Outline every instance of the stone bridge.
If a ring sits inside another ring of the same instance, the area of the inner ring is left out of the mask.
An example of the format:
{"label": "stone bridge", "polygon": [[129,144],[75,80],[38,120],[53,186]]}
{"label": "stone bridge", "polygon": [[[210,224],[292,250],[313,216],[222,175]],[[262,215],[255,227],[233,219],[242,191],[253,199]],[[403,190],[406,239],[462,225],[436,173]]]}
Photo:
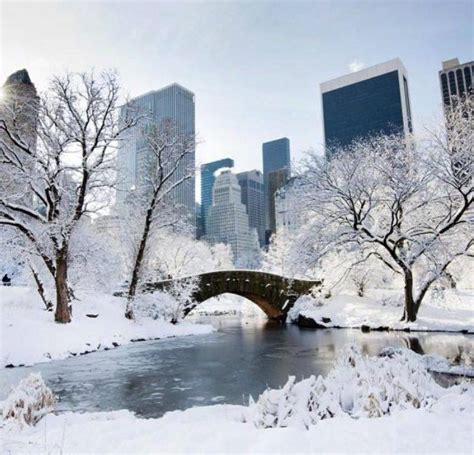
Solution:
{"label": "stone bridge", "polygon": [[[321,286],[323,282],[287,278],[274,274],[248,270],[233,270],[229,271],[220,271],[205,273],[196,276],[198,283],[197,288],[192,294],[193,303],[185,311],[185,316],[198,305],[210,298],[226,293],[236,294],[253,302],[265,312],[269,318],[280,321],[284,321],[288,312],[299,296],[309,293],[312,288]],[[165,291],[181,282],[185,285],[193,276],[171,280],[145,283],[142,287],[143,292],[150,293],[157,291]]]}

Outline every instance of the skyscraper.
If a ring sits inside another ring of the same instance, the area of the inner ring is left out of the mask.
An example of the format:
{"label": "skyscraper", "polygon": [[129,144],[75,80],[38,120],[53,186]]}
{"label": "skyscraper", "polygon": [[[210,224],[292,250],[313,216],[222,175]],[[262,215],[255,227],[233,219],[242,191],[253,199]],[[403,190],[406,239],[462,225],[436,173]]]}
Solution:
{"label": "skyscraper", "polygon": [[12,122],[11,128],[15,127],[15,133],[19,135],[22,141],[27,143],[27,146],[33,149],[36,145],[36,131],[39,103],[39,98],[35,87],[30,78],[26,69],[22,69],[10,75],[7,79],[2,88],[2,97],[0,100],[0,116],[8,122]]}
{"label": "skyscraper", "polygon": [[[462,130],[456,131],[456,122],[453,122],[449,114],[456,112],[454,108],[457,98],[461,99],[467,96],[472,97],[474,93],[473,85],[474,73],[474,60],[460,65],[458,58],[455,58],[442,63],[442,69],[439,73],[440,82],[444,111],[447,118],[448,140],[452,155],[452,168],[458,179],[463,180],[467,177],[472,178],[472,161],[467,157],[459,156],[456,145],[457,140],[464,137]],[[467,106],[462,108],[462,112],[466,119],[473,116],[474,112],[466,112]]]}
{"label": "skyscraper", "polygon": [[206,234],[206,222],[208,209],[212,204],[212,199],[213,187],[216,177],[215,175],[218,170],[225,168],[232,168],[234,165],[234,161],[228,157],[220,160],[201,165],[201,208],[202,234]]}
{"label": "skyscraper", "polygon": [[252,234],[252,230],[249,227],[249,223],[245,205],[241,201],[241,189],[237,179],[236,175],[228,171],[224,171],[215,179],[213,190],[213,198],[212,205],[208,211],[207,232],[205,238],[211,243],[225,243],[231,246],[234,258],[234,262],[237,264],[244,261],[258,250],[258,242],[256,233]]}
{"label": "skyscraper", "polygon": [[264,190],[263,175],[261,171],[257,170],[252,170],[250,171],[242,172],[237,174],[238,182],[241,188],[241,202],[246,206],[248,215],[250,228],[255,228],[257,231],[260,246],[263,246],[265,242],[264,204]]}
{"label": "skyscraper", "polygon": [[[39,101],[36,89],[30,78],[26,69],[22,69],[10,75],[2,87],[2,96],[0,100],[0,116],[10,131],[19,137],[29,150],[33,151],[37,145],[37,128]],[[28,154],[15,145],[6,133],[1,133],[0,140],[5,148],[15,152],[17,159],[21,161],[23,168],[28,169],[27,173],[17,172],[12,168],[12,173],[5,172],[0,178],[0,194],[23,195],[20,200],[32,202],[33,198],[33,193],[27,189],[28,173],[33,173],[35,166],[35,160],[31,159]]]}
{"label": "skyscraper", "polygon": [[474,60],[460,65],[458,58],[455,58],[442,63],[442,68],[439,72],[442,99],[445,110],[452,106],[452,96],[462,97],[466,94],[473,94],[474,64]]}
{"label": "skyscraper", "polygon": [[262,144],[263,164],[263,170],[265,194],[265,215],[266,243],[268,243],[271,234],[275,232],[271,227],[271,220],[274,219],[274,193],[272,193],[269,183],[269,176],[271,172],[283,169],[288,169],[286,174],[289,178],[291,172],[290,153],[290,143],[287,137],[264,143]]}
{"label": "skyscraper", "polygon": [[[158,90],[149,92],[133,99],[124,109],[132,109],[138,114],[146,115],[147,119],[132,130],[130,140],[124,143],[118,151],[118,171],[120,186],[117,196],[117,205],[126,204],[127,197],[132,190],[138,190],[145,187],[148,178],[147,174],[153,170],[149,167],[150,159],[150,153],[140,133],[141,128],[149,122],[158,124],[170,120],[176,128],[178,134],[194,137],[195,133],[195,94],[179,84],[175,83]],[[193,225],[195,222],[195,181],[194,177],[180,184],[171,192],[170,197],[173,203],[183,207]],[[188,154],[186,160],[183,160],[174,176],[175,182],[183,177],[187,169],[192,169],[195,165],[195,152],[193,148],[192,153]]]}
{"label": "skyscraper", "polygon": [[269,230],[268,236],[270,236],[276,232],[276,210],[275,199],[277,192],[285,186],[289,180],[289,169],[283,168],[270,172],[268,178],[268,188],[269,192],[272,196],[270,199],[269,218],[268,222]]}
{"label": "skyscraper", "polygon": [[381,134],[407,134],[412,132],[412,124],[410,103],[407,78],[407,73],[400,59],[398,58],[325,82],[321,84],[323,115],[326,151],[330,156],[332,148],[348,146],[354,140]]}
{"label": "skyscraper", "polygon": [[278,190],[275,195],[275,217],[276,231],[296,232],[301,227],[304,222],[304,217],[306,213],[304,201],[302,198],[301,188],[302,180],[301,176],[293,177],[286,183],[286,185]]}

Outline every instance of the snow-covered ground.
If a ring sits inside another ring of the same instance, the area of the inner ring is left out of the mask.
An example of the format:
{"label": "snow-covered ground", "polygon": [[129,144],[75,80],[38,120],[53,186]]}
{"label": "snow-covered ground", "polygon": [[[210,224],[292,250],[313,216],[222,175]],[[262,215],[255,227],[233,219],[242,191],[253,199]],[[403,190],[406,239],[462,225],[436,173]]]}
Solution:
{"label": "snow-covered ground", "polygon": [[47,416],[35,427],[3,434],[2,449],[4,453],[171,453],[324,453],[328,452],[355,453],[472,453],[472,415],[468,411],[446,415],[424,411],[405,411],[398,415],[373,419],[336,418],[323,421],[307,430],[296,428],[280,428],[260,429],[239,420],[243,410],[241,406],[218,405],[171,412],[159,419],[139,419],[127,410],[104,413],[71,413]]}
{"label": "snow-covered ground", "polygon": [[[164,321],[142,318],[135,322],[128,320],[124,317],[125,304],[123,299],[103,294],[91,294],[78,292],[79,301],[73,302],[73,318],[71,323],[64,325],[55,323],[53,313],[45,311],[44,307],[35,290],[27,287],[0,287],[0,368],[9,365],[30,365],[55,359],[61,359],[87,352],[108,349],[137,340],[156,339],[177,336],[208,333],[214,330],[211,326],[183,321],[175,325]],[[87,317],[86,314],[99,315],[94,318]]]}
{"label": "snow-covered ground", "polygon": [[170,412],[158,419],[140,419],[127,410],[98,413],[66,413],[58,415],[49,414],[35,426],[28,426],[13,419],[0,421],[0,436],[2,440],[2,451],[6,453],[104,453],[108,452],[133,453],[319,453],[323,452],[358,453],[473,453],[472,422],[474,407],[474,386],[466,384],[445,389],[436,384],[428,373],[420,356],[406,351],[385,352],[382,357],[367,358],[353,347],[348,349],[334,369],[326,378],[311,378],[295,383],[293,377],[283,388],[264,392],[255,403],[251,402],[248,406],[220,405]]}
{"label": "snow-covered ground", "polygon": [[[340,294],[328,299],[314,299],[304,296],[299,299],[290,313],[289,320],[296,321],[299,314],[312,319],[322,326],[331,327],[358,328],[364,325],[373,328],[385,327],[392,329],[401,330],[408,328],[413,331],[467,331],[474,334],[474,290],[447,290],[437,294],[433,293],[429,294],[421,305],[416,323],[406,323],[400,322],[403,311],[401,290],[392,291],[371,289],[367,293],[367,297],[361,297],[351,294]],[[330,322],[324,322],[323,318],[329,318]]]}
{"label": "snow-covered ground", "polygon": [[266,317],[265,313],[254,303],[242,297],[231,294],[223,294],[223,295],[209,299],[196,307],[191,314],[195,314],[205,316],[231,316],[254,317]]}

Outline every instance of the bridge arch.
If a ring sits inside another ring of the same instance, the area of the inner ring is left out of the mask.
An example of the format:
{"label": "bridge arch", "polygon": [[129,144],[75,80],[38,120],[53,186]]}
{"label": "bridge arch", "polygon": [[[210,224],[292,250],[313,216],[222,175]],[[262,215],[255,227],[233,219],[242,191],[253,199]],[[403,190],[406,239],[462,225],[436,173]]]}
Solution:
{"label": "bridge arch", "polygon": [[[321,286],[322,282],[318,281],[291,279],[275,274],[250,270],[232,270],[203,273],[198,275],[198,286],[192,296],[195,304],[185,310],[186,315],[201,303],[209,299],[226,293],[233,294],[246,298],[256,304],[271,319],[284,321],[288,312],[299,296],[309,293],[313,287]],[[144,292],[163,291],[181,281],[185,282],[191,277],[186,277],[177,279],[146,283],[143,287]]]}

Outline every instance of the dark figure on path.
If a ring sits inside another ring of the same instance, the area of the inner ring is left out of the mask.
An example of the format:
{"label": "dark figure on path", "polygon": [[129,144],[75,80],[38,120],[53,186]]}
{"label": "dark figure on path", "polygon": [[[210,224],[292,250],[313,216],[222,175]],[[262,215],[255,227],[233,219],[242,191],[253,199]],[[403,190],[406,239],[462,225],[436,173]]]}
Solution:
{"label": "dark figure on path", "polygon": [[11,278],[7,276],[9,275],[7,274],[5,274],[2,279],[2,282],[4,286],[10,286],[11,284]]}

